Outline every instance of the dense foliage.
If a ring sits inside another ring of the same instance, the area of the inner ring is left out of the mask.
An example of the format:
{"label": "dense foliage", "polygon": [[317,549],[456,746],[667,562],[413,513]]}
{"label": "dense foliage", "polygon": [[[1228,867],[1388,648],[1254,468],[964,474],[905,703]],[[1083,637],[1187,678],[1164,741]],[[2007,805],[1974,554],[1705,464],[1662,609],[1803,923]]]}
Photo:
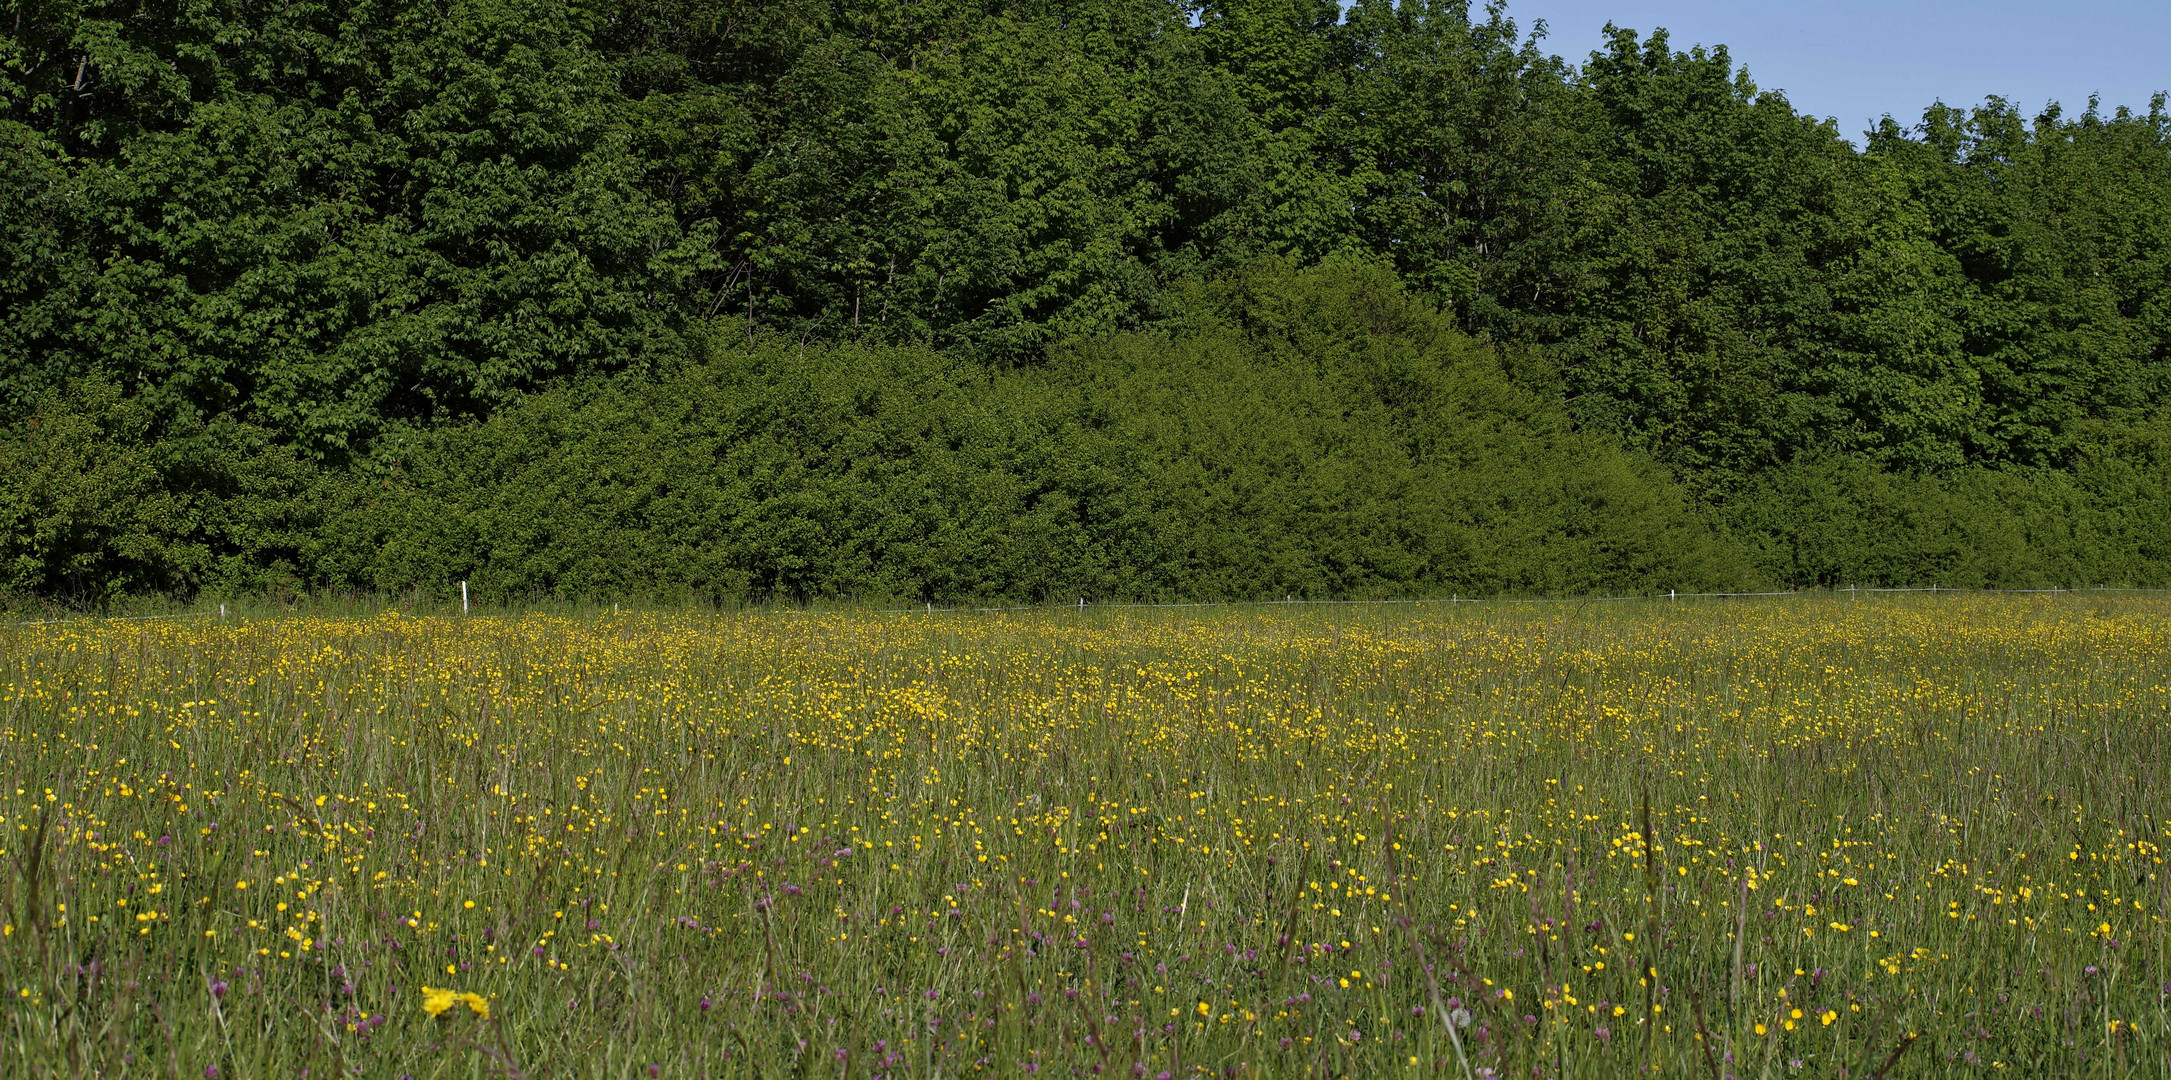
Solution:
{"label": "dense foliage", "polygon": [[901,0],[479,0],[266,6],[187,0],[21,0],[0,55],[0,590],[69,598],[241,588],[411,588],[470,577],[491,593],[976,597],[1336,595],[1867,583],[2171,583],[2171,117],[2164,106],[2029,117],[2001,99],[1882,125],[1856,147],[1711,51],[1622,31],[1580,65],[1548,55],[1501,10],[1448,2]]}

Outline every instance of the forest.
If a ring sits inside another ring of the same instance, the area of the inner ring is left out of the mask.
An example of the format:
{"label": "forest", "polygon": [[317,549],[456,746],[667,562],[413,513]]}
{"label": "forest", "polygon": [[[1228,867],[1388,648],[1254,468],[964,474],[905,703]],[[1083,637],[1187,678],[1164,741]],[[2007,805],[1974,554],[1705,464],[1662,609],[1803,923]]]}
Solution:
{"label": "forest", "polygon": [[1603,51],[1564,59],[1505,6],[1426,0],[358,0],[18,0],[0,39],[0,598],[95,606],[133,597],[439,590],[466,579],[482,598],[582,597],[733,602],[1337,598],[1886,586],[2171,586],[2171,110],[2149,103],[1932,103],[1861,133],[1800,113],[1721,48],[1679,50],[1664,30],[1610,28]]}

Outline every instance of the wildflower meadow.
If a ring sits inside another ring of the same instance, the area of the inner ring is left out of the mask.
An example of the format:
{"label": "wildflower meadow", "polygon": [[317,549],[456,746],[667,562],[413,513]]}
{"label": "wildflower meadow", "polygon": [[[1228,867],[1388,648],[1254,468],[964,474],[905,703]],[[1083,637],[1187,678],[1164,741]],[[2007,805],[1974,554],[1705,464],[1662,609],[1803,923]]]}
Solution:
{"label": "wildflower meadow", "polygon": [[2117,594],[1834,596],[1733,600],[1012,611],[477,614],[332,610],[0,628],[1,1077],[337,1078],[1060,1077],[2161,1077],[2171,1073],[2165,842],[2171,598]]}

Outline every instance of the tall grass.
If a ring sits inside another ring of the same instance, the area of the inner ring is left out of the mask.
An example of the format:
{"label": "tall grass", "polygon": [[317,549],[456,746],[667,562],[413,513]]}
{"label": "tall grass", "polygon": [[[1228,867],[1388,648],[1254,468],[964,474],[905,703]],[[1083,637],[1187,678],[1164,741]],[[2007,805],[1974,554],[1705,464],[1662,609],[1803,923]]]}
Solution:
{"label": "tall grass", "polygon": [[[0,629],[0,839],[8,866],[1,958],[7,1076],[334,1077],[952,1076],[965,1073],[1139,1076],[1724,1076],[2166,1075],[2165,772],[2171,602],[2151,599],[1936,597],[1454,609],[1375,608],[900,615],[843,612],[418,618],[387,613]],[[424,986],[479,995],[431,1016]]]}

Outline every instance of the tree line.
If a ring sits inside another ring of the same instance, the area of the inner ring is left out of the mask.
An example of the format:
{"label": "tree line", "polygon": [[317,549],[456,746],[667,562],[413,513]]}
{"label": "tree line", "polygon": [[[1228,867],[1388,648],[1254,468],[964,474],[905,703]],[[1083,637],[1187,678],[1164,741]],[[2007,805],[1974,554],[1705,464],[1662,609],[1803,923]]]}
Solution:
{"label": "tree line", "polygon": [[2171,584],[2171,117],[2160,94],[2146,109],[1938,105],[1850,140],[1756,84],[1726,53],[1609,27],[1606,48],[1570,63],[1504,9],[1433,0],[1076,0],[491,0],[235,5],[199,0],[23,0],[0,61],[0,590],[66,600],[272,588],[396,590],[468,578],[492,594],[963,598],[1339,596],[1761,586]]}

